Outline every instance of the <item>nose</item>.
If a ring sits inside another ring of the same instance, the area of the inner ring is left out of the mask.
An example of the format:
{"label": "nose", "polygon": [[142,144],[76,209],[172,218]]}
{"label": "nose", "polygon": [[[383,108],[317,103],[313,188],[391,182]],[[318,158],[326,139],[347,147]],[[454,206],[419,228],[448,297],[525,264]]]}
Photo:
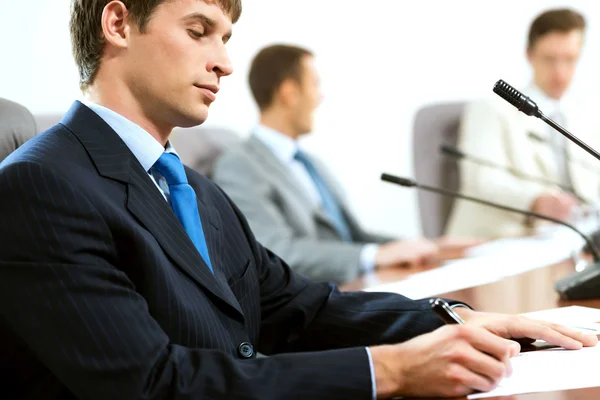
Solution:
{"label": "nose", "polygon": [[566,59],[567,60],[562,60],[555,66],[554,73],[557,79],[562,81],[569,80],[573,74],[575,69],[575,63],[570,60]]}
{"label": "nose", "polygon": [[231,75],[233,72],[233,67],[225,46],[222,42],[220,45],[217,45],[217,50],[215,51],[213,59],[207,64],[207,70],[210,72],[215,72],[219,78],[225,76]]}

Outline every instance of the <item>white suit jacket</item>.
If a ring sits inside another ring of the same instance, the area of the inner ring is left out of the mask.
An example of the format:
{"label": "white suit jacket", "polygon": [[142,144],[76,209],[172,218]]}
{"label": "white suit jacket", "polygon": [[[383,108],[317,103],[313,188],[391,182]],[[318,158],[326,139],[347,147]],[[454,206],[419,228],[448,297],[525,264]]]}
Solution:
{"label": "white suit jacket", "polygon": [[[524,174],[536,176],[559,183],[558,156],[550,144],[551,128],[538,118],[525,115],[499,97],[495,97],[467,105],[460,127],[458,147],[464,152],[522,172]],[[461,191],[467,194],[528,211],[534,200],[543,193],[558,189],[558,187],[530,182],[504,171],[479,165],[463,159],[460,164]],[[457,199],[454,204],[445,233],[452,235],[474,235],[489,238],[529,234],[530,231],[523,216]],[[597,203],[600,196],[600,162],[568,140],[567,145],[568,165],[572,186],[577,194],[592,203]],[[595,110],[591,110],[582,102],[572,97],[561,101],[561,109],[565,118],[565,128],[600,152],[600,130],[595,120]],[[543,113],[544,100],[539,101],[532,95],[537,92],[532,86],[523,90],[524,94],[529,95],[540,107]]]}

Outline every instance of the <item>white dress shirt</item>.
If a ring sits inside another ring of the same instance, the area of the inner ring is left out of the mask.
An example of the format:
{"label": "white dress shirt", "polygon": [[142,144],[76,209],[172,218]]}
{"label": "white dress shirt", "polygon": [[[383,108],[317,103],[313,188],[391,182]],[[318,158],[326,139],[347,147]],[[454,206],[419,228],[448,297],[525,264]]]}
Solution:
{"label": "white dress shirt", "polygon": [[89,101],[85,101],[84,104],[101,117],[117,134],[123,141],[150,176],[152,180],[166,200],[169,201],[169,191],[168,184],[165,178],[152,168],[164,152],[172,153],[179,157],[174,149],[168,141],[166,148],[161,145],[153,136],[138,125],[119,114],[105,107]]}

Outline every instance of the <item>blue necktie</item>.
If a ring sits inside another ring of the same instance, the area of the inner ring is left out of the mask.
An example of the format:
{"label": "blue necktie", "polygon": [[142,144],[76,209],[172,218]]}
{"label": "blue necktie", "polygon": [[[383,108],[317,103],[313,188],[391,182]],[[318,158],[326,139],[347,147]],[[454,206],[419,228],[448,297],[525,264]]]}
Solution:
{"label": "blue necktie", "polygon": [[339,204],[332,192],[320,175],[312,163],[304,153],[299,150],[295,154],[294,158],[303,164],[316,186],[320,194],[322,201],[322,205],[325,212],[331,219],[340,237],[347,242],[352,242],[352,237],[350,231],[342,212]]}
{"label": "blue necktie", "polygon": [[164,152],[153,166],[166,180],[169,187],[170,201],[174,212],[176,216],[181,223],[202,257],[212,272],[214,273],[211,263],[206,242],[198,209],[197,198],[194,190],[188,183],[183,164],[177,155],[170,153]]}

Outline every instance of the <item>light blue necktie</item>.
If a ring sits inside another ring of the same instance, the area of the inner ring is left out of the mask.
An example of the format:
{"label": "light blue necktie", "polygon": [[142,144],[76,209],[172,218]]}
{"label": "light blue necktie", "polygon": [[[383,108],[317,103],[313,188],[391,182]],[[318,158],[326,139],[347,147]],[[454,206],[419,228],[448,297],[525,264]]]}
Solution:
{"label": "light blue necktie", "polygon": [[212,272],[214,273],[211,263],[206,242],[198,209],[196,193],[188,183],[183,164],[177,155],[170,153],[164,152],[153,166],[166,180],[169,187],[170,201],[174,212],[176,216],[181,223],[202,257]]}
{"label": "light blue necktie", "polygon": [[298,150],[295,155],[294,158],[303,164],[316,186],[320,194],[322,201],[322,205],[325,212],[331,219],[340,237],[347,242],[352,242],[352,237],[350,231],[339,204],[332,192],[309,159],[302,151]]}

